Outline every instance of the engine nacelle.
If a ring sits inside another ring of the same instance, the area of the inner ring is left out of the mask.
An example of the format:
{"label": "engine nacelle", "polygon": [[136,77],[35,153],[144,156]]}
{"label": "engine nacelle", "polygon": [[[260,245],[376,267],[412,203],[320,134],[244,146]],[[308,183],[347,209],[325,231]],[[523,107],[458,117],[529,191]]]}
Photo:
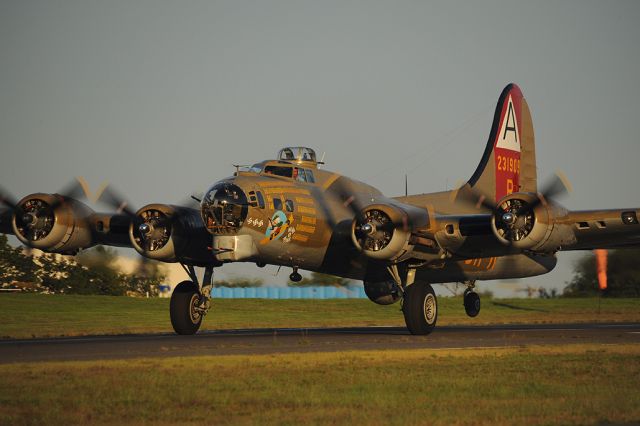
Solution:
{"label": "engine nacelle", "polygon": [[391,279],[386,280],[376,281],[364,281],[364,287],[365,293],[370,300],[380,305],[389,305],[395,303],[400,300],[401,294],[397,284]]}
{"label": "engine nacelle", "polygon": [[[498,240],[502,243],[519,249],[540,252],[555,252],[563,245],[571,242],[570,240],[574,238],[574,234],[557,223],[559,218],[565,217],[568,213],[564,208],[543,199],[539,200],[539,195],[532,193],[513,193],[503,198],[499,203],[491,222],[492,229]],[[526,208],[533,203],[535,206],[531,209]]]}
{"label": "engine nacelle", "polygon": [[136,214],[138,220],[132,222],[129,231],[129,236],[134,249],[142,255],[148,258],[164,262],[190,261],[196,264],[202,264],[211,263],[212,255],[208,247],[210,243],[207,232],[203,224],[198,210],[179,206],[160,204],[150,204],[140,209]]}
{"label": "engine nacelle", "polygon": [[377,204],[372,204],[363,209],[359,218],[355,219],[352,225],[352,240],[355,246],[370,258],[378,260],[395,261],[407,255],[412,249],[409,243],[412,230],[428,226],[429,216],[426,210],[407,205]]}
{"label": "engine nacelle", "polygon": [[17,203],[18,208],[12,219],[12,227],[15,235],[25,245],[45,251],[66,254],[74,253],[81,249],[87,248],[95,245],[95,240],[91,229],[90,218],[94,213],[90,208],[79,201],[56,194],[35,193],[27,196]]}

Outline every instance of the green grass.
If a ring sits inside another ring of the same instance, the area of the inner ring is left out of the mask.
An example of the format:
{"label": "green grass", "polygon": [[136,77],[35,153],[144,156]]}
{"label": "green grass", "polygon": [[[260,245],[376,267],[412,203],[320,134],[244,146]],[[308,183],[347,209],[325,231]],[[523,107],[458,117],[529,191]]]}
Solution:
{"label": "green grass", "polygon": [[[0,338],[21,338],[99,334],[111,334],[171,332],[167,299],[141,299],[124,297],[18,294],[0,294]],[[399,304],[388,306],[380,306],[363,299],[309,300],[224,299],[216,299],[203,324],[203,329],[282,327],[337,327],[360,326],[404,326],[404,321]],[[439,299],[439,325],[461,325],[533,323],[602,322],[640,322],[640,299],[602,299],[598,311],[598,299],[483,299],[482,311],[477,318],[471,319],[465,315],[460,298],[443,298]]]}
{"label": "green grass", "polygon": [[585,424],[637,422],[640,418],[640,345],[615,346],[582,345],[578,346],[471,350],[439,350],[385,351],[149,359],[113,361],[39,363],[0,365],[0,424],[292,424],[470,424]]}

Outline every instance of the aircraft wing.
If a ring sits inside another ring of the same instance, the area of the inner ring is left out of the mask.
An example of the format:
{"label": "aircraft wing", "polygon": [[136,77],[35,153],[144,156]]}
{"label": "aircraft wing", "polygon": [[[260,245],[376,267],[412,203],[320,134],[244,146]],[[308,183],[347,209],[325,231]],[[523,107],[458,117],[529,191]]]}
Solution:
{"label": "aircraft wing", "polygon": [[590,250],[600,248],[610,249],[640,246],[640,225],[638,219],[640,212],[639,208],[581,211],[569,211],[552,200],[536,193],[514,193],[505,197],[495,206],[478,206],[478,213],[450,214],[437,214],[431,204],[424,207],[403,203],[396,199],[392,199],[364,206],[356,216],[352,232],[353,244],[370,258],[382,261],[399,262],[412,259],[431,261],[441,258],[482,258],[522,253],[540,254],[544,255],[569,250]]}
{"label": "aircraft wing", "polygon": [[210,253],[210,235],[203,225],[198,209],[166,204],[154,204],[148,205],[134,212],[127,208],[125,203],[117,200],[112,191],[106,193],[112,197],[110,205],[117,201],[120,206],[115,213],[99,213],[94,211],[84,203],[68,195],[37,193],[29,195],[16,202],[0,193],[5,208],[0,213],[0,233],[13,234],[25,245],[48,252],[73,255],[79,251],[96,245],[103,245],[133,248],[144,257],[165,262],[183,262],[199,266],[214,263]]}

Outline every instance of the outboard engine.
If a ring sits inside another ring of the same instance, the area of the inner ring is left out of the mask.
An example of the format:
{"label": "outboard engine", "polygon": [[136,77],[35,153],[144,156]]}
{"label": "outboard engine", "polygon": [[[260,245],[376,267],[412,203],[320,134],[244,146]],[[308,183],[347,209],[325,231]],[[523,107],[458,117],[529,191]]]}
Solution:
{"label": "outboard engine", "polygon": [[91,228],[90,219],[94,213],[92,209],[76,200],[56,194],[35,193],[28,196],[18,202],[16,212],[13,216],[12,225],[13,231],[17,238],[25,245],[45,251],[66,254],[74,254],[80,249],[91,247],[95,244]]}

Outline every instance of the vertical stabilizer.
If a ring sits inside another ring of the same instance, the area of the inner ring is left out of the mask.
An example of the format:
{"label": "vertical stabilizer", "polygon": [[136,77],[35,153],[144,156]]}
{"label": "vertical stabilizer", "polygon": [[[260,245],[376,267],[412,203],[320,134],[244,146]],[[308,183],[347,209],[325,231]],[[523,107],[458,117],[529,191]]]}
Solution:
{"label": "vertical stabilizer", "polygon": [[513,192],[537,192],[537,185],[535,151],[535,139],[530,111],[519,87],[512,83],[505,87],[500,96],[497,104],[490,134],[483,156],[475,172],[468,182],[471,187],[482,193],[494,196],[496,201]]}

